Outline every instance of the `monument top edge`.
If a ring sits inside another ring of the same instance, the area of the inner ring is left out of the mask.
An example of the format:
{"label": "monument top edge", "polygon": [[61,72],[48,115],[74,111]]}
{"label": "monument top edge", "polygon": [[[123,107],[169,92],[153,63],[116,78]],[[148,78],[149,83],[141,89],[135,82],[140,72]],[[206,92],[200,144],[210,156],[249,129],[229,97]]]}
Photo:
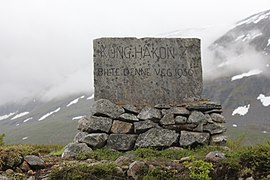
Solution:
{"label": "monument top edge", "polygon": [[134,37],[102,37],[98,38],[95,38],[94,41],[99,40],[107,39],[118,40],[123,40],[127,39],[136,40],[154,39],[158,40],[165,39],[169,40],[174,39],[178,40],[177,39],[181,40],[179,39],[184,40],[182,39],[187,40],[197,40],[201,41],[201,39],[199,38],[193,37],[195,38],[191,37],[186,38],[182,37],[175,37],[177,38],[173,37],[144,37],[140,38]]}

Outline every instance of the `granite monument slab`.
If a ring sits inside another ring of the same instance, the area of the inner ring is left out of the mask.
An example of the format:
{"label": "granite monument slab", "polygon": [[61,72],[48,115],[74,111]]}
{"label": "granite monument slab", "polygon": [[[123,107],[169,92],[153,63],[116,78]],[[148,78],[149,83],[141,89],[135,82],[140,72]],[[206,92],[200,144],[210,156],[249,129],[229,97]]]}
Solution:
{"label": "granite monument slab", "polygon": [[94,76],[95,100],[106,99],[118,104],[148,105],[165,104],[171,104],[175,105],[200,99],[202,91],[202,71],[201,60],[200,39],[194,38],[109,38],[100,38],[94,40],[93,44],[94,50]]}

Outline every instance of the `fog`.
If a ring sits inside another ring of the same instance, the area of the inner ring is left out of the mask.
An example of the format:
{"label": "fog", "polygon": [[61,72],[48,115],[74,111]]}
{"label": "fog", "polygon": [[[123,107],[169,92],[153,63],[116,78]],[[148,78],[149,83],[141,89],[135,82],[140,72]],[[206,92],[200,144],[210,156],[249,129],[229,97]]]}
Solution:
{"label": "fog", "polygon": [[221,1],[207,0],[203,1],[197,0],[184,1],[178,0],[168,0],[164,1],[154,0],[128,0],[117,0],[113,1],[97,0],[88,1],[84,0],[7,0],[2,0],[0,4],[0,85],[0,105],[9,102],[21,101],[22,99],[40,97],[45,100],[81,92],[92,93],[93,87],[92,40],[99,37],[152,37],[195,36],[202,38],[203,62],[205,72],[211,71],[213,61],[210,54],[206,51],[206,47],[218,37],[231,28],[235,22],[253,14],[267,9],[270,4],[268,0],[253,1],[243,0],[235,1],[231,0]]}

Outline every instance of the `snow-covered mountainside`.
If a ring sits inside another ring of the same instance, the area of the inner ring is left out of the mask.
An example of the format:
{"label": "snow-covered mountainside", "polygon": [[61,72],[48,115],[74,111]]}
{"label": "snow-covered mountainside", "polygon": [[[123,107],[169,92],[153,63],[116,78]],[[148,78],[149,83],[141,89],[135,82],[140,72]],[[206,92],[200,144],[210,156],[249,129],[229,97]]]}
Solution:
{"label": "snow-covered mountainside", "polygon": [[270,66],[270,10],[269,10],[251,16],[238,22],[235,27],[216,40],[209,48],[213,52],[217,71],[223,72],[223,76],[213,80],[206,81],[204,85],[204,97],[216,100],[222,103],[224,108],[224,112],[229,130],[235,132],[240,131],[248,133],[257,132],[254,136],[259,138],[264,137],[269,137],[270,131]]}
{"label": "snow-covered mountainside", "polygon": [[251,16],[245,19],[238,22],[235,27],[215,41],[210,48],[216,51],[221,54],[216,54],[219,55],[222,59],[222,52],[226,49],[234,50],[232,48],[233,46],[235,53],[240,54],[244,52],[245,50],[246,45],[249,45],[255,48],[256,51],[261,52],[265,55],[266,55],[270,54],[270,10],[268,10]]}
{"label": "snow-covered mountainside", "polygon": [[76,133],[77,131],[77,123],[80,118],[84,116],[87,116],[94,98],[93,94],[79,94],[71,96],[46,102],[43,102],[36,99],[24,104],[8,104],[0,107],[0,134],[5,132],[6,136],[5,139],[7,143],[25,143],[46,144],[53,143],[60,144],[58,143],[64,144],[70,142]]}

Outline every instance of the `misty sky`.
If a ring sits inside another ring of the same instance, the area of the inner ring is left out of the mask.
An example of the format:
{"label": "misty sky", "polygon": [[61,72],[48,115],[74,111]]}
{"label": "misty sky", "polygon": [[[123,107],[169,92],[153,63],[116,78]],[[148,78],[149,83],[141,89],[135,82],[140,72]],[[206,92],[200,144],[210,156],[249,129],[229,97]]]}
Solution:
{"label": "misty sky", "polygon": [[224,27],[222,31],[225,31],[237,21],[258,12],[270,9],[270,4],[269,0],[196,0],[188,0],[184,1],[180,0],[104,0],[0,0],[0,104],[13,101],[20,100],[26,97],[42,96],[44,100],[77,92],[93,92],[92,51],[92,39],[100,37],[120,36],[137,37],[165,36],[171,32],[193,28],[199,29],[204,28]]}

